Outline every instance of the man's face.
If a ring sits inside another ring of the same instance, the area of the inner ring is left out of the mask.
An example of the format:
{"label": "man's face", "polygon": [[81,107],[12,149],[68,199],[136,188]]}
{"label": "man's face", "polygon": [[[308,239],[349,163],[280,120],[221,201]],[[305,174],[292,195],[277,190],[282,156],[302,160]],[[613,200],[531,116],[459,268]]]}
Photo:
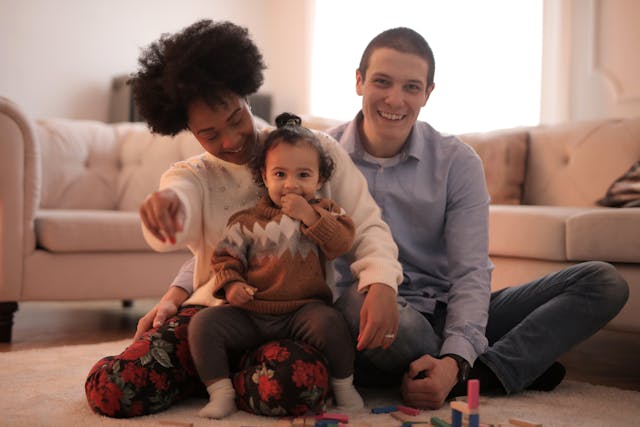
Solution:
{"label": "man's face", "polygon": [[379,148],[383,145],[392,145],[399,148],[406,140],[413,125],[416,121],[421,108],[425,105],[434,86],[427,87],[427,82],[428,63],[418,55],[405,53],[389,48],[379,48],[374,51],[370,58],[365,79],[358,70],[356,74],[358,96],[362,96],[362,109],[364,117],[363,129],[369,144]]}

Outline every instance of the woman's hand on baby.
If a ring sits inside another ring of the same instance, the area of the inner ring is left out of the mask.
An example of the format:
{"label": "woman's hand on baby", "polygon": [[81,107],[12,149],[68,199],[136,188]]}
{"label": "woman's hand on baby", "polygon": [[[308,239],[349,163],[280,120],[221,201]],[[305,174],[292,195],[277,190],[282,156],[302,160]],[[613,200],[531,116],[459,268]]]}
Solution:
{"label": "woman's hand on baby", "polygon": [[168,240],[174,244],[176,233],[182,231],[185,213],[184,206],[175,192],[169,188],[164,190],[156,191],[146,197],[139,209],[139,214],[144,225],[156,238],[162,242]]}
{"label": "woman's hand on baby", "polygon": [[292,218],[303,222],[308,227],[312,226],[318,220],[320,216],[302,196],[293,193],[289,193],[281,197],[282,212]]}
{"label": "woman's hand on baby", "polygon": [[233,306],[237,306],[245,304],[252,300],[253,300],[253,296],[257,289],[243,282],[237,281],[229,284],[225,286],[225,292],[227,301]]}

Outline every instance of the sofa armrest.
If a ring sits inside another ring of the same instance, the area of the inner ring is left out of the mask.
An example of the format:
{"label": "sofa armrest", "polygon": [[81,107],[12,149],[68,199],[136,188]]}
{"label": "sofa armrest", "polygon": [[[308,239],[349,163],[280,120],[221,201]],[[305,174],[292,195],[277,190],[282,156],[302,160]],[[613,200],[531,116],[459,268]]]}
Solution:
{"label": "sofa armrest", "polygon": [[35,250],[34,217],[39,198],[40,182],[40,157],[33,124],[16,104],[4,97],[0,97],[0,301],[14,301],[19,299],[23,272],[24,257]]}

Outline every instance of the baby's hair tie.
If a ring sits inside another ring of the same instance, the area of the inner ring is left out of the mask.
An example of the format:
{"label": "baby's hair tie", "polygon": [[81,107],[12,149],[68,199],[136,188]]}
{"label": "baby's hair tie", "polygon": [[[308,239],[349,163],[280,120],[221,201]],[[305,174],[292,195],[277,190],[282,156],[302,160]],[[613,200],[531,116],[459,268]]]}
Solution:
{"label": "baby's hair tie", "polygon": [[290,113],[283,113],[277,116],[275,121],[278,128],[285,127],[294,127],[301,126],[301,118],[294,114]]}

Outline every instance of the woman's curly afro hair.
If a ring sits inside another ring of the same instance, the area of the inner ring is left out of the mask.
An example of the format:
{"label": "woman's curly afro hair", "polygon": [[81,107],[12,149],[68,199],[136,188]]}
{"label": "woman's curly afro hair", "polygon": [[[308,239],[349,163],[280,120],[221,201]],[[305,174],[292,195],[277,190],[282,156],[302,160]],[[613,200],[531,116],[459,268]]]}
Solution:
{"label": "woman's curly afro hair", "polygon": [[164,34],[156,41],[143,50],[139,58],[139,69],[128,81],[132,88],[133,96],[141,116],[146,121],[153,132],[165,135],[174,135],[188,128],[188,107],[191,102],[200,99],[211,105],[222,103],[227,95],[233,94],[244,97],[256,92],[263,83],[263,71],[265,67],[262,56],[257,47],[250,38],[247,29],[226,21],[216,22],[209,20],[201,20],[174,34]]}

